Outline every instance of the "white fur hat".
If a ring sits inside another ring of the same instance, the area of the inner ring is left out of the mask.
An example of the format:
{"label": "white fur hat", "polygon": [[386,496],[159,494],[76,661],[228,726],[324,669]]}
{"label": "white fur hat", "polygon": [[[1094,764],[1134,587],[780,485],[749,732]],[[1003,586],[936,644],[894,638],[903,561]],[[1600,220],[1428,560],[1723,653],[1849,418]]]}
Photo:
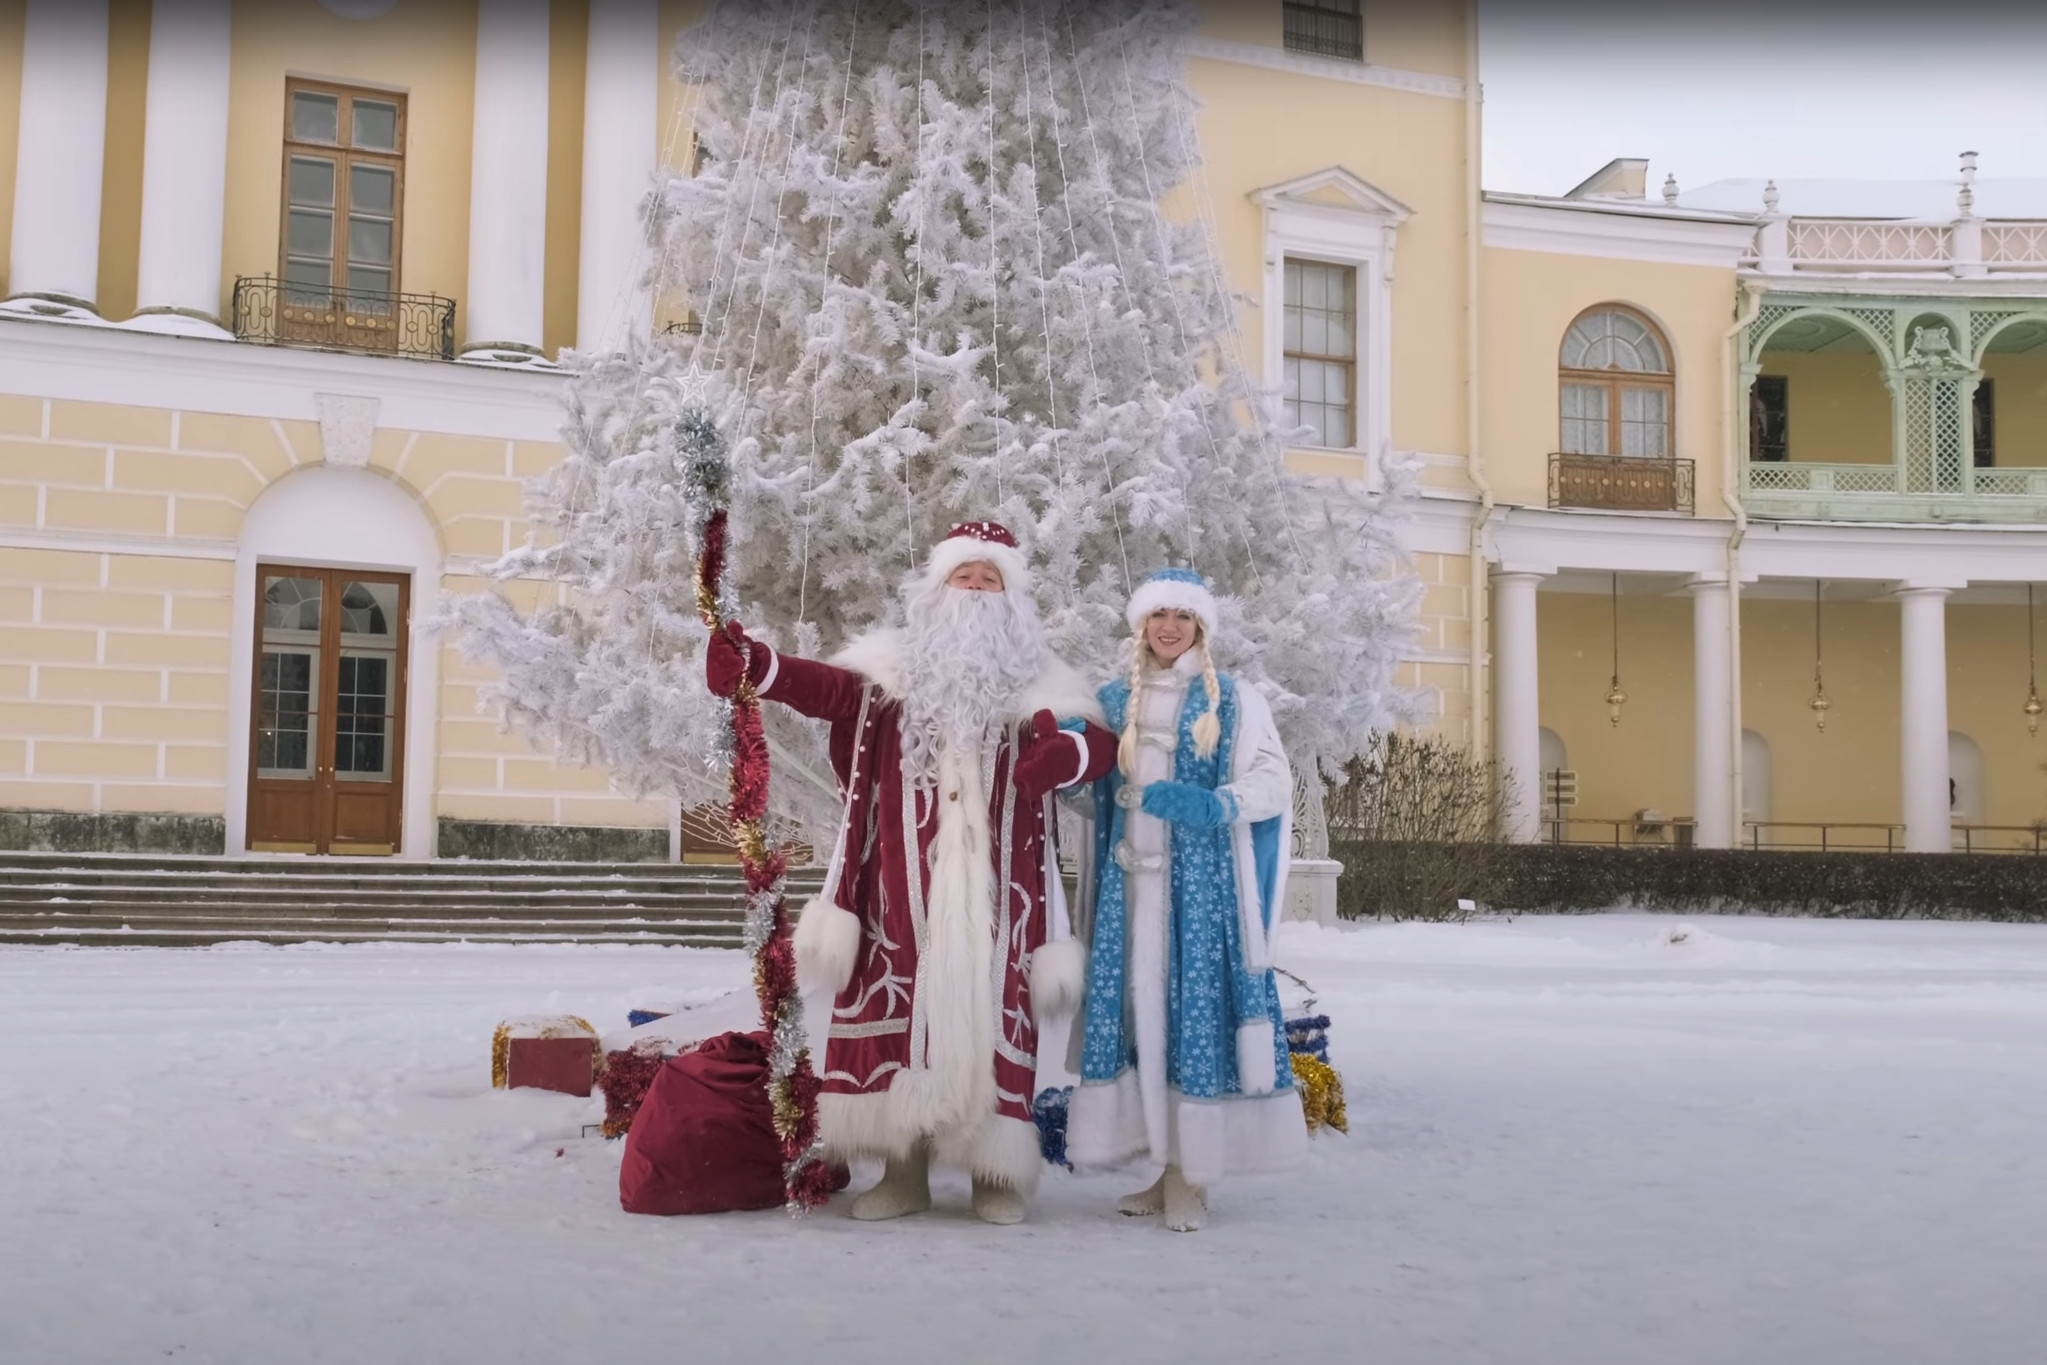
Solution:
{"label": "white fur hat", "polygon": [[926,584],[942,583],[961,565],[976,561],[989,562],[1002,574],[1005,590],[1029,593],[1032,585],[1028,564],[1012,533],[999,523],[988,520],[958,523],[931,551],[924,573]]}
{"label": "white fur hat", "polygon": [[1215,600],[1206,582],[1193,569],[1167,568],[1155,572],[1136,589],[1129,602],[1126,617],[1133,633],[1141,633],[1145,619],[1160,609],[1181,609],[1193,612],[1199,621],[1207,638],[1213,641],[1217,626],[1217,613]]}

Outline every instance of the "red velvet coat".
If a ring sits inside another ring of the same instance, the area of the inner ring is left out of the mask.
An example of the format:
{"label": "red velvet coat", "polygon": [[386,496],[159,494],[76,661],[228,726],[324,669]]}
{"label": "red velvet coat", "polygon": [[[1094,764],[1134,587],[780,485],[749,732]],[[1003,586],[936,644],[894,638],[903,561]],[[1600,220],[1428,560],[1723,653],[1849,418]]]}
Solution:
{"label": "red velvet coat", "polygon": [[1032,1115],[1038,1030],[1031,989],[1033,956],[1048,939],[1050,868],[1056,866],[1051,798],[1022,799],[1011,774],[1038,709],[1084,726],[1044,741],[1072,760],[1063,785],[1094,781],[1114,764],[1116,737],[1104,727],[1094,694],[1074,672],[1050,657],[999,741],[979,754],[941,753],[937,785],[919,790],[902,774],[902,709],[892,693],[901,671],[901,634],[880,630],[857,641],[830,664],[758,652],[751,670],[763,696],[830,724],[830,757],[846,806],[825,887],[805,911],[796,942],[807,976],[839,986],[827,1030],[811,1020],[812,1039],[825,1034],[820,1115],[824,1139],[836,1154],[900,1154],[916,1141],[929,1139],[939,1157],[1026,1189],[1040,1164]]}

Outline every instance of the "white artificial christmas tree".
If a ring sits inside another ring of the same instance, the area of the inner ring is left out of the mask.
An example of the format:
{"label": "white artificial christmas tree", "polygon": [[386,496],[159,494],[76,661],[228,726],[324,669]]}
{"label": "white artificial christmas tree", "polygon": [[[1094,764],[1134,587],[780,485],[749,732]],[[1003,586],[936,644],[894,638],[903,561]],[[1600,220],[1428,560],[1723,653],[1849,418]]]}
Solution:
{"label": "white artificial christmas tree", "polygon": [[[1213,255],[1180,45],[1192,13],[1164,0],[1008,0],[985,7],[912,0],[727,0],[680,40],[679,75],[695,91],[700,167],[659,185],[649,217],[652,285],[695,310],[701,331],[664,335],[626,355],[578,359],[566,436],[572,454],[530,496],[537,543],[491,567],[494,578],[555,583],[550,606],[491,592],[458,607],[466,647],[503,670],[500,700],[515,723],[639,787],[704,801],[722,794],[707,692],[671,432],[680,407],[707,377],[737,464],[730,569],[749,631],[807,655],[829,650],[895,611],[898,582],[955,520],[991,518],[1008,524],[1032,558],[1051,641],[1071,662],[1104,678],[1118,672],[1129,588],[1159,566],[1185,564],[1208,576],[1225,602],[1215,657],[1267,691],[1297,767],[1349,758],[1397,709],[1393,670],[1418,592],[1388,533],[1384,494],[1284,474],[1273,402],[1246,378],[1229,294]],[[835,806],[814,739],[784,708],[770,708],[780,811],[802,819]],[[1161,201],[1177,188],[1197,213],[1169,213]]]}

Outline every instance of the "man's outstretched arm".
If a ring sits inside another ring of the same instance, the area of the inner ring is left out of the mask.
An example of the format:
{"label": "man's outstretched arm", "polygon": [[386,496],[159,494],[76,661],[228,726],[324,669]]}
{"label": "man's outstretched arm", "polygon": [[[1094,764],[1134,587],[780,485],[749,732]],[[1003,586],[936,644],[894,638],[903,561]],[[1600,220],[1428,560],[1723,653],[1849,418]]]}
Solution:
{"label": "man's outstretched arm", "polygon": [[808,717],[835,722],[856,719],[865,682],[859,674],[836,666],[784,654],[761,642],[752,641],[735,621],[711,637],[706,654],[706,682],[713,695],[732,696],[742,674],[751,680],[760,698],[780,702]]}

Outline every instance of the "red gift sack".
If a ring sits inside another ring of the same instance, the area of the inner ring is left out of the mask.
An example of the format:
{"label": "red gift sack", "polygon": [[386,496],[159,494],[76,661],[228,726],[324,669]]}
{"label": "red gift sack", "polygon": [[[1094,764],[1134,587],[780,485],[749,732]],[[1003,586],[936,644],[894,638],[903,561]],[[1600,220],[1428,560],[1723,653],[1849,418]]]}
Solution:
{"label": "red gift sack", "polygon": [[620,1202],[626,1212],[659,1215],[695,1214],[764,1209],[781,1205],[785,1200],[783,1167],[766,1086],[769,1059],[767,1034],[730,1032],[709,1038],[691,1052],[667,1060],[657,1072],[629,1127],[620,1175]]}

